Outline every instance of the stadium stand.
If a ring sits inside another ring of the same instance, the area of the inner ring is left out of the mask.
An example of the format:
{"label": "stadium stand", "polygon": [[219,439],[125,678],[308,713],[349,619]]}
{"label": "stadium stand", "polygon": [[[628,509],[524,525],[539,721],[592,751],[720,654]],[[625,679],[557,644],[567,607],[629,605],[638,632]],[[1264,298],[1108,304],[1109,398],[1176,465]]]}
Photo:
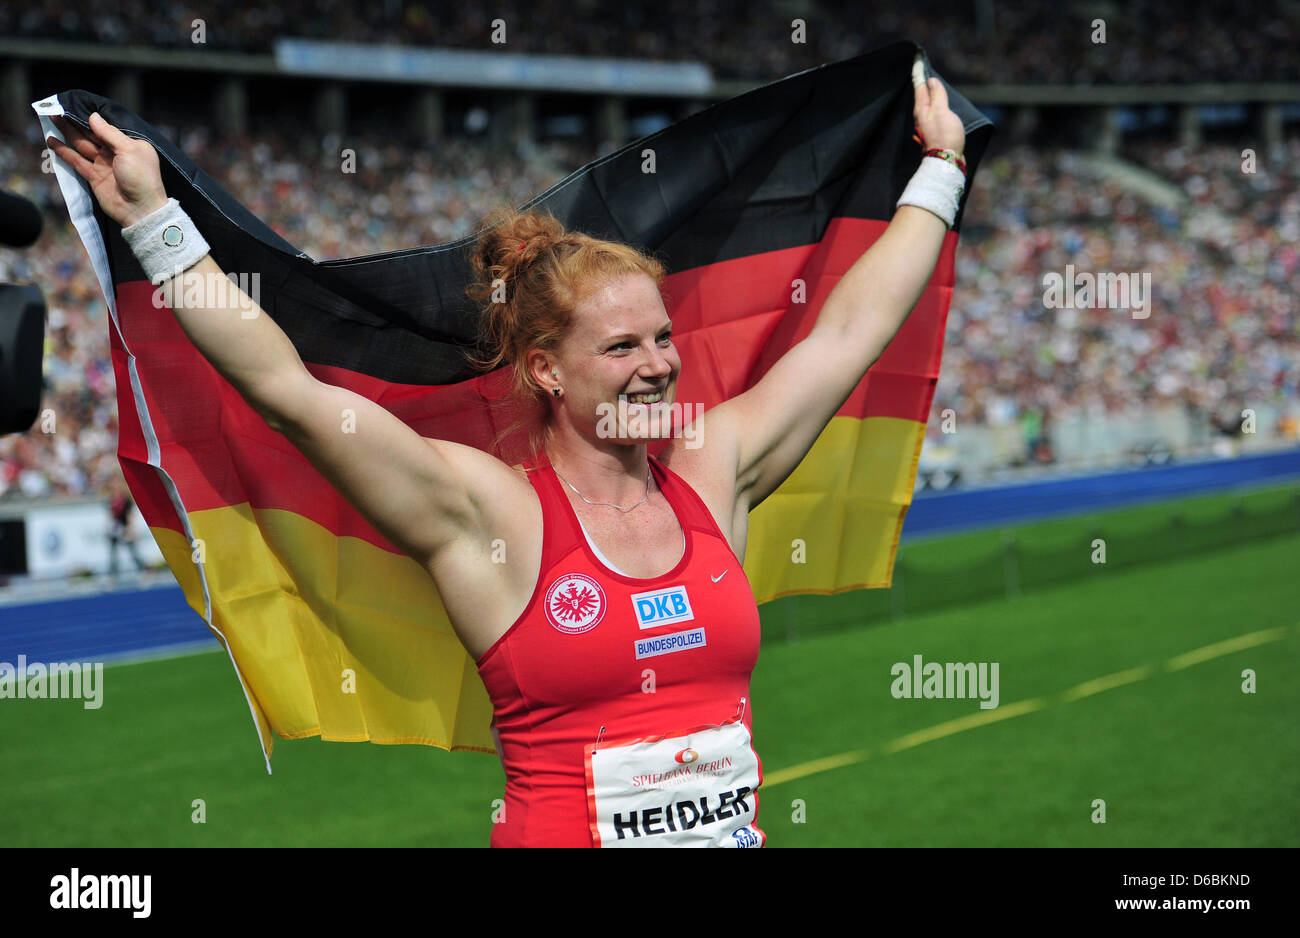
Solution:
{"label": "stadium stand", "polygon": [[[741,0],[662,0],[611,5],[587,0],[500,0],[489,15],[474,6],[400,0],[361,5],[342,0],[316,0],[283,9],[272,4],[252,8],[231,0],[204,3],[201,13],[189,4],[109,0],[55,0],[32,7],[0,5],[0,35],[178,49],[188,47],[192,18],[203,15],[208,32],[206,45],[213,50],[269,53],[276,35],[450,48],[483,48],[495,18],[507,23],[507,51],[706,61],[724,78],[760,80],[858,54],[899,38],[916,38],[929,47],[947,76],[957,82],[1122,83],[1294,80],[1294,51],[1300,43],[1300,12],[1284,0],[1252,4],[1249,18],[1230,0],[1195,0],[1176,4],[1161,0],[1125,3],[1122,10],[1096,4],[1027,4],[933,0],[881,6],[842,0],[797,0],[778,3]],[[788,42],[796,17],[807,23],[806,42]],[[1093,42],[1093,20],[1107,19],[1106,43]]]}
{"label": "stadium stand", "polygon": [[[1187,194],[1179,210],[1156,206],[1087,167],[1075,151],[1016,147],[989,158],[973,191],[961,248],[943,367],[930,421],[931,441],[942,442],[942,413],[949,408],[967,425],[1011,428],[1024,445],[1012,448],[1004,462],[1052,462],[1052,428],[1076,415],[1121,415],[1138,407],[1176,405],[1201,429],[1233,424],[1247,405],[1276,416],[1265,430],[1295,440],[1300,401],[1300,305],[1293,288],[1300,256],[1300,192],[1294,167],[1300,164],[1300,138],[1292,138],[1285,151],[1262,156],[1266,171],[1243,175],[1233,147],[1172,147],[1164,143],[1135,143],[1125,154]],[[450,138],[435,150],[415,154],[380,138],[348,138],[359,154],[355,178],[337,172],[337,142],[287,128],[240,141],[216,141],[198,125],[178,134],[185,150],[287,239],[320,260],[399,249],[465,237],[496,198],[522,203],[595,155],[572,142],[543,145],[534,158],[484,151],[469,138]],[[32,173],[39,151],[0,144],[0,184],[31,197],[47,211],[48,234],[30,251],[0,250],[0,278],[44,283],[49,307],[45,404],[57,414],[58,433],[32,432],[0,439],[0,498],[103,493],[119,473],[115,458],[116,418],[103,298],[51,178]],[[1154,316],[1142,321],[1116,309],[1044,309],[1042,276],[1069,264],[1083,270],[1151,271]],[[317,142],[315,155],[303,156],[302,140]]]}

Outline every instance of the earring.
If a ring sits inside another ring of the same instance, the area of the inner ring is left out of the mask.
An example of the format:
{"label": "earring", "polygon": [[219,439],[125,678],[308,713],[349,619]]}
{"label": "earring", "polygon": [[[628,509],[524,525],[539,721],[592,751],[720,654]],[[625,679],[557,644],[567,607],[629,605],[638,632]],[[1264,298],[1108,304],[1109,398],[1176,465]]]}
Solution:
{"label": "earring", "polygon": [[558,398],[561,394],[561,389],[558,387],[553,388],[553,394]]}

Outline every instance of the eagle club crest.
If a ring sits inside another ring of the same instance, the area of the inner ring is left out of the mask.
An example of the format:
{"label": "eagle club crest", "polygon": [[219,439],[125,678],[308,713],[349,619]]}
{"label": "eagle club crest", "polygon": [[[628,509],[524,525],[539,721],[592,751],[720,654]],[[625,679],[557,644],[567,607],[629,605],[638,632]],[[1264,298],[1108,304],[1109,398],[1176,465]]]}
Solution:
{"label": "eagle club crest", "polygon": [[606,607],[606,599],[602,588],[592,577],[579,573],[572,573],[556,578],[547,591],[544,604],[546,616],[551,625],[561,632],[572,634],[585,632],[595,627],[602,620]]}

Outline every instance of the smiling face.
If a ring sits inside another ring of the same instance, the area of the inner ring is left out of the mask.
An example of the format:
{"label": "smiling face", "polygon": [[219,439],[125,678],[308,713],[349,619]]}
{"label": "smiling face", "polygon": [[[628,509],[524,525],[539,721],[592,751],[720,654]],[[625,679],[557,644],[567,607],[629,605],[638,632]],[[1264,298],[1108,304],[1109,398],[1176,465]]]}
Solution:
{"label": "smiling face", "polygon": [[[563,342],[550,356],[551,367],[547,367],[545,353],[533,352],[534,376],[547,388],[559,385],[564,396],[555,400],[557,418],[565,421],[584,436],[632,443],[672,436],[670,409],[682,363],[670,336],[672,325],[654,280],[646,274],[632,273],[612,279],[578,303]],[[660,394],[659,400],[639,401],[646,394]],[[552,366],[559,378],[550,376]]]}

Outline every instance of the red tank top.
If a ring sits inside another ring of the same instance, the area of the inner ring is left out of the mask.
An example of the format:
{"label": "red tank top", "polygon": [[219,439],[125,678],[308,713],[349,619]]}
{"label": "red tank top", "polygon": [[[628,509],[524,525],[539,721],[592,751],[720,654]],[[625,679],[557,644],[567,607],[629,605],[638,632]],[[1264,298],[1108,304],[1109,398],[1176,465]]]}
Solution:
{"label": "red tank top", "polygon": [[494,814],[491,845],[556,847],[693,845],[760,846],[766,837],[755,823],[762,769],[751,743],[750,679],[760,648],[760,619],[749,580],[705,504],[686,482],[651,455],[650,467],[685,534],[684,556],[670,572],[652,579],[628,578],[598,560],[544,451],[528,469],[544,513],[541,570],[526,610],[476,664],[494,707],[493,729],[506,775],[505,806]]}

